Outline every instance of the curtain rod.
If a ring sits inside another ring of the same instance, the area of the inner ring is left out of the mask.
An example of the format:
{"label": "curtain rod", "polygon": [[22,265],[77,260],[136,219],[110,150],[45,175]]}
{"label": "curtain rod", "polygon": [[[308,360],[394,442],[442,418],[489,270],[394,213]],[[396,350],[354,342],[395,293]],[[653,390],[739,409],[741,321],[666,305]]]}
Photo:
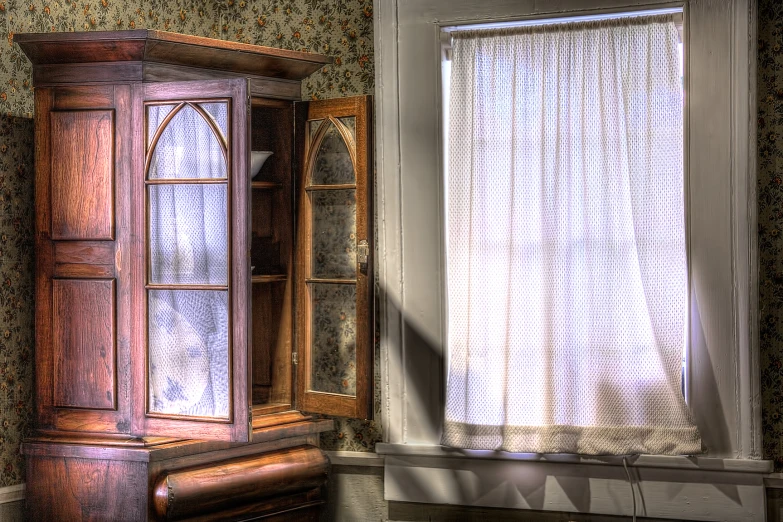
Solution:
{"label": "curtain rod", "polygon": [[[541,18],[513,21],[478,23],[473,23],[462,25],[457,25],[445,26],[441,28],[442,33],[451,33],[471,30],[484,29],[498,29],[516,27],[544,25],[614,19],[629,17],[646,16],[668,14],[678,14],[682,15],[683,11],[682,7],[674,8],[650,9],[644,10],[620,12],[592,15],[580,15],[552,18]],[[682,24],[681,18],[678,25]]]}

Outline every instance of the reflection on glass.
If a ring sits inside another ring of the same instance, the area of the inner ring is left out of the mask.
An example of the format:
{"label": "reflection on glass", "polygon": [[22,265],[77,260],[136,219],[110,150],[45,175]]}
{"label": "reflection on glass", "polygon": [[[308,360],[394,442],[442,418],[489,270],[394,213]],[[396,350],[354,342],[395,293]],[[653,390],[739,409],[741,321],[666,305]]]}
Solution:
{"label": "reflection on glass", "polygon": [[149,412],[153,413],[220,418],[225,419],[229,417],[229,392],[228,291],[160,290],[149,290],[148,295]]}
{"label": "reflection on glass", "polygon": [[312,236],[311,240],[312,254],[311,277],[333,279],[356,279],[356,203],[355,190],[326,190],[314,191],[310,193],[312,204]]}
{"label": "reflection on glass", "polygon": [[320,119],[316,120],[311,120],[308,122],[309,128],[309,136],[311,143],[313,142],[316,134],[321,124],[325,120]]}
{"label": "reflection on glass", "polygon": [[353,115],[349,117],[343,117],[338,119],[348,130],[351,137],[355,140],[356,138],[356,119]]}
{"label": "reflection on glass", "polygon": [[154,284],[207,284],[226,285],[228,271],[227,188],[225,184],[204,185],[186,184],[154,185],[148,187],[149,213],[150,282]]}
{"label": "reflection on glass", "polygon": [[[175,104],[169,104],[165,105],[157,105],[148,107],[148,117],[149,126],[147,136],[147,146],[149,147],[161,123],[166,117],[176,106]],[[149,116],[154,114],[154,118]]]}
{"label": "reflection on glass", "polygon": [[315,185],[336,184],[351,184],[355,183],[354,169],[348,148],[342,136],[332,123],[327,123],[328,127],[324,137],[319,146],[314,165],[310,182]]}
{"label": "reflection on glass", "polygon": [[[215,132],[203,115],[189,105],[185,105],[173,117],[163,131],[152,155],[147,179],[227,178],[227,162],[222,145]],[[158,127],[170,110],[165,106],[147,106],[148,126],[150,131]]]}
{"label": "reflection on glass", "polygon": [[354,284],[318,284],[314,283],[310,285],[312,311],[311,346],[310,390],[352,396],[356,396],[356,288]]}
{"label": "reflection on glass", "polygon": [[203,103],[198,105],[209,114],[210,114],[220,130],[224,139],[228,136],[228,104],[224,102],[220,102],[216,103]]}

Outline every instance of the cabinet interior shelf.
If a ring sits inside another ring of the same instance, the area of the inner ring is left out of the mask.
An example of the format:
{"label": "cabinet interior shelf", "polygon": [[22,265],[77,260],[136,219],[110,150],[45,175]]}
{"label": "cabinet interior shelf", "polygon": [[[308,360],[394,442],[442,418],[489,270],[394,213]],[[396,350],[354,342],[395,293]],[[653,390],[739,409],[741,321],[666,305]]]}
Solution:
{"label": "cabinet interior shelf", "polygon": [[251,279],[253,283],[263,283],[282,282],[287,280],[287,276],[284,274],[264,274],[262,275],[252,275]]}
{"label": "cabinet interior shelf", "polygon": [[270,190],[283,188],[281,183],[266,181],[251,181],[251,189]]}

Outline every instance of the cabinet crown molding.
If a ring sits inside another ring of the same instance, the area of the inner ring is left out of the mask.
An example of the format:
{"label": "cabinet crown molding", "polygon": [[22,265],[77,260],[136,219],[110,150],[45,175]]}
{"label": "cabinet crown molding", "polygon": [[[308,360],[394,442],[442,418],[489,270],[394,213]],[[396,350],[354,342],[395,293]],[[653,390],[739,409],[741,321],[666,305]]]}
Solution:
{"label": "cabinet crown molding", "polygon": [[[334,62],[332,57],[313,53],[287,50],[269,47],[154,30],[136,30],[101,32],[47,33],[15,34],[13,38],[35,66],[56,66],[68,64],[124,64],[133,63],[137,66],[127,73],[127,80],[143,81],[148,79],[145,70],[148,65],[163,65],[220,71],[222,76],[232,73],[245,76],[255,76],[285,80],[300,81],[319,69]],[[35,77],[39,83],[43,80]]]}

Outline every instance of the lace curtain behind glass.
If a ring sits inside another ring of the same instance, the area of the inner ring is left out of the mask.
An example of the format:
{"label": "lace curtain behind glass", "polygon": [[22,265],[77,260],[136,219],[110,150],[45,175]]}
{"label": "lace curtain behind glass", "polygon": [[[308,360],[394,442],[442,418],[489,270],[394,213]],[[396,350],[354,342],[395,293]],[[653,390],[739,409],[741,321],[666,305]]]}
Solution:
{"label": "lace curtain behind glass", "polygon": [[[223,290],[149,290],[149,373],[150,412],[227,418],[229,413],[228,342],[228,292]],[[149,186],[149,211],[150,281],[155,284],[178,285],[227,285],[228,231],[227,184],[178,183]],[[160,136],[149,169],[149,179],[227,178],[227,165],[221,144],[201,113],[188,105],[177,112]],[[148,106],[148,124],[151,135],[164,121],[173,106]],[[205,107],[223,129],[227,120],[226,104],[211,104]]]}

